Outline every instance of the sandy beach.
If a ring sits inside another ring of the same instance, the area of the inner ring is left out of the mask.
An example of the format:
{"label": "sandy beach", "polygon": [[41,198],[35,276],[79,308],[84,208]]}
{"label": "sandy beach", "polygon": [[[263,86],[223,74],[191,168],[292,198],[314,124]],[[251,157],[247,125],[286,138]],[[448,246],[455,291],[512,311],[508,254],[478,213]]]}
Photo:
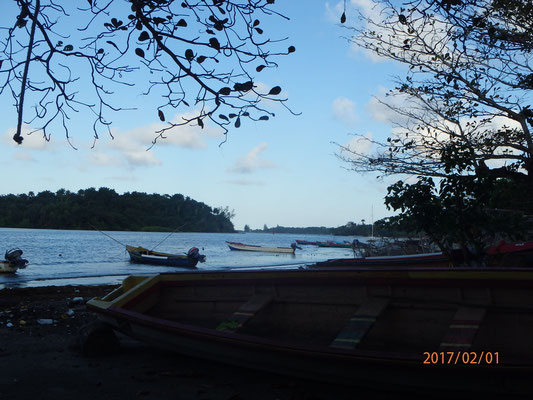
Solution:
{"label": "sandy beach", "polygon": [[198,359],[194,359],[152,348],[124,336],[118,336],[120,344],[117,352],[110,354],[96,354],[84,355],[80,346],[84,326],[96,320],[95,316],[86,310],[85,304],[90,298],[108,293],[116,286],[57,286],[0,290],[0,362],[2,366],[0,377],[0,399],[64,399],[73,400],[138,399],[258,400],[351,399],[362,395],[371,398],[390,398],[385,394],[380,395],[352,387],[344,387],[221,365]]}

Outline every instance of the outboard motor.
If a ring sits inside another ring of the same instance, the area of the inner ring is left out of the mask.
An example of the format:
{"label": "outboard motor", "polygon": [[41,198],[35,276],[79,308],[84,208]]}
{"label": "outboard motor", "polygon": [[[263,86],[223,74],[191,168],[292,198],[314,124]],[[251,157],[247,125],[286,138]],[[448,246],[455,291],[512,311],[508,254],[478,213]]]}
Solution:
{"label": "outboard motor", "polygon": [[199,253],[199,249],[195,247],[192,247],[188,252],[187,254],[188,258],[195,259],[193,260],[197,260],[200,262],[205,262],[206,256]]}
{"label": "outboard motor", "polygon": [[21,258],[21,256],[23,253],[22,249],[15,248],[5,252],[5,259],[13,266],[18,269],[24,268],[28,265],[28,260]]}

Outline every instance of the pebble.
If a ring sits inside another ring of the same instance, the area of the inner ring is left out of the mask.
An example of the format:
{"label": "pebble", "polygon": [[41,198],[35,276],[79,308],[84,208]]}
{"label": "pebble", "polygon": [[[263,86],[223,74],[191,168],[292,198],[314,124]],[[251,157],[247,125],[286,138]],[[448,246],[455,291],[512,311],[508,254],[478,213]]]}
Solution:
{"label": "pebble", "polygon": [[37,322],[38,324],[43,325],[50,325],[54,323],[54,320],[52,319],[46,319],[42,318],[44,319],[38,319]]}

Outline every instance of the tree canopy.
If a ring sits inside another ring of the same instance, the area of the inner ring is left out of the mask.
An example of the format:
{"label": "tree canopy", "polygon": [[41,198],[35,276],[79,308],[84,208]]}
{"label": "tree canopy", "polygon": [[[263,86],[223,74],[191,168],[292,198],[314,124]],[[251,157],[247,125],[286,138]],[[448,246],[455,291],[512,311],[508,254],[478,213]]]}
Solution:
{"label": "tree canopy", "polygon": [[[18,117],[16,133],[12,139],[22,144],[23,132],[40,131],[48,141],[53,132],[62,131],[69,140],[74,116],[79,112],[85,111],[92,116],[92,132],[95,140],[104,132],[111,134],[112,114],[136,106],[118,103],[113,98],[116,93],[136,89],[143,94],[159,99],[159,104],[155,110],[144,110],[167,125],[154,134],[154,142],[178,126],[192,124],[203,127],[208,121],[220,127],[225,135],[230,127],[239,128],[247,119],[264,121],[275,115],[264,106],[264,99],[283,104],[287,100],[281,97],[282,87],[262,83],[257,76],[262,70],[277,67],[276,58],[294,52],[295,48],[284,43],[286,38],[269,37],[264,21],[285,17],[275,10],[274,0],[249,1],[245,0],[91,0],[60,2],[53,0],[10,0],[5,9],[4,24],[0,28],[0,95],[12,96]],[[180,111],[180,120],[171,118]]]}
{"label": "tree canopy", "polygon": [[140,231],[169,231],[224,232],[233,232],[234,228],[231,219],[234,215],[227,207],[211,208],[205,204],[179,194],[170,195],[150,194],[139,192],[128,192],[121,195],[111,189],[103,187],[98,189],[92,188],[80,190],[76,193],[61,189],[55,193],[48,191],[16,195],[12,194],[0,196],[0,207],[3,211],[0,216],[0,226],[15,228],[84,229]]}
{"label": "tree canopy", "polygon": [[[356,135],[366,146],[340,146],[339,157],[356,172],[376,172],[380,176],[398,175],[419,177],[415,184],[400,182],[390,187],[386,200],[387,207],[401,211],[399,219],[412,219],[419,230],[425,230],[445,251],[458,244],[469,254],[466,258],[480,258],[487,242],[502,234],[513,236],[519,233],[519,220],[506,214],[496,215],[496,210],[502,208],[529,213],[533,212],[533,113],[531,109],[533,82],[531,55],[533,49],[532,0],[419,0],[402,3],[382,0],[375,2],[378,18],[363,16],[364,24],[353,27],[352,42],[380,57],[398,62],[408,67],[407,75],[395,79],[396,87],[379,103],[392,113],[392,134],[385,141]],[[371,151],[358,150],[371,147]]]}

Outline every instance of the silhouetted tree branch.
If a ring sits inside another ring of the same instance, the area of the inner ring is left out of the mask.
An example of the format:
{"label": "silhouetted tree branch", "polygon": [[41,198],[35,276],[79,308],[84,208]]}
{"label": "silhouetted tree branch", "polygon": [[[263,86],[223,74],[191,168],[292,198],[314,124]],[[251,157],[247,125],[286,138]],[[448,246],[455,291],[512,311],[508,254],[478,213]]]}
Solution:
{"label": "silhouetted tree branch", "polygon": [[[275,114],[264,105],[264,100],[285,104],[286,99],[280,97],[281,89],[278,85],[266,90],[257,77],[263,69],[278,67],[275,58],[295,52],[295,47],[281,45],[286,38],[276,39],[268,37],[264,30],[262,20],[285,17],[274,10],[274,0],[247,1],[207,0],[90,0],[60,3],[56,0],[10,0],[17,13],[13,25],[0,27],[0,95],[10,95],[14,99],[18,116],[17,129],[13,139],[22,144],[23,122],[34,132],[40,130],[48,141],[51,133],[61,129],[69,140],[73,116],[84,109],[93,115],[92,130],[95,141],[103,130],[111,135],[111,114],[131,108],[112,98],[121,90],[139,87],[142,93],[161,99],[154,116],[167,125],[154,135],[154,142],[179,125],[193,124],[203,127],[208,120],[220,127],[225,135],[231,126],[237,128],[246,120],[267,120]],[[167,120],[167,114],[178,112],[187,116],[177,121]]]}

